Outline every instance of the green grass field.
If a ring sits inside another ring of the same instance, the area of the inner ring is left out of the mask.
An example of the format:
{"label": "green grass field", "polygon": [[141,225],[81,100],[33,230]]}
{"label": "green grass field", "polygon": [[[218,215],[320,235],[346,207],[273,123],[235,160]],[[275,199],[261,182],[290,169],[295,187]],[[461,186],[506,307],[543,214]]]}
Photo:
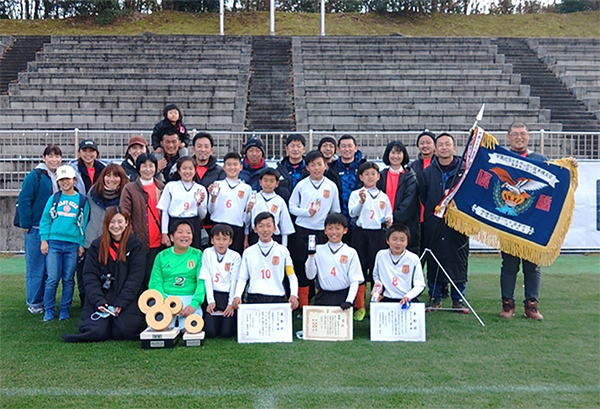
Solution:
{"label": "green grass field", "polygon": [[[600,13],[596,11],[564,14],[549,13],[533,14],[488,15],[479,14],[467,15],[438,13],[434,15],[415,15],[364,13],[335,13],[326,15],[326,35],[388,35],[401,34],[411,36],[478,36],[523,37],[600,37]],[[149,15],[137,13],[123,16],[111,25],[99,25],[89,18],[79,18],[36,20],[0,20],[0,33],[18,35],[134,35],[146,32],[162,34],[215,35],[219,33],[219,13],[189,13],[166,11]],[[269,12],[244,12],[234,13],[226,12],[225,17],[225,35],[269,35]],[[320,34],[320,13],[291,13],[277,12],[275,26],[276,35],[314,36]]]}
{"label": "green grass field", "polygon": [[[292,344],[238,344],[231,340],[208,340],[202,349],[182,347],[162,350],[142,350],[138,342],[108,342],[97,344],[66,344],[59,334],[76,331],[77,317],[65,322],[43,323],[40,315],[34,316],[26,312],[23,257],[0,258],[0,406],[8,408],[157,408],[162,407],[235,408],[421,408],[591,408],[600,406],[600,255],[561,256],[553,266],[543,269],[543,284],[540,308],[546,319],[539,323],[522,318],[522,306],[518,304],[517,315],[513,320],[502,320],[496,316],[500,309],[499,292],[499,258],[495,256],[472,256],[467,297],[486,324],[483,328],[474,316],[442,311],[427,315],[427,343],[373,343],[369,341],[369,320],[354,325],[354,342],[332,343],[294,340]],[[74,308],[71,315],[78,317],[79,308]],[[521,279],[517,298],[522,298]]]}

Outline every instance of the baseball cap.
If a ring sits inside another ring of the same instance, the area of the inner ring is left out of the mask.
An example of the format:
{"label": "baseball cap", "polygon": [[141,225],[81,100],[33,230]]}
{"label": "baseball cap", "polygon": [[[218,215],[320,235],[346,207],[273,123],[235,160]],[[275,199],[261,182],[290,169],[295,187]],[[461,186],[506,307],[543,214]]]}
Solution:
{"label": "baseball cap", "polygon": [[63,165],[59,167],[58,168],[56,172],[57,177],[57,181],[65,178],[71,178],[71,179],[76,177],[76,173],[74,169],[69,165]]}

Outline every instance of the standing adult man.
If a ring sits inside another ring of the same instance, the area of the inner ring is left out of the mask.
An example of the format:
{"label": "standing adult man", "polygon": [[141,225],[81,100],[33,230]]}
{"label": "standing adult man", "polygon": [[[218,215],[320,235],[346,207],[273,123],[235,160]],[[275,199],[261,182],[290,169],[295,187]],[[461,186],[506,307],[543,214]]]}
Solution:
{"label": "standing adult man", "polygon": [[359,165],[366,161],[362,156],[362,152],[358,149],[355,138],[348,134],[341,136],[338,142],[339,159],[331,162],[325,174],[325,176],[334,182],[338,187],[341,212],[347,219],[349,228],[344,238],[344,243],[351,243],[351,236],[354,225],[351,221],[348,205],[350,194],[355,190],[360,188],[362,184],[357,174]]}
{"label": "standing adult man", "polygon": [[[213,156],[214,150],[214,141],[211,134],[202,132],[195,135],[193,139],[192,146],[193,155],[192,159],[194,163],[196,171],[196,175],[199,183],[205,187],[206,189],[217,180],[222,180],[226,178],[225,172],[221,166],[217,164],[217,159]],[[212,226],[208,212],[204,220],[204,228],[209,236]]]}
{"label": "standing adult man", "polygon": [[[503,307],[502,311],[499,315],[503,318],[512,318],[515,314],[515,307],[514,292],[517,274],[521,263],[524,277],[524,301],[525,317],[535,320],[543,320],[543,316],[538,310],[538,301],[541,285],[541,271],[539,266],[526,260],[501,252],[502,260],[500,279],[502,302]],[[530,135],[528,127],[524,122],[512,122],[508,129],[507,137],[511,151],[521,156],[535,160],[544,161],[549,159],[543,155],[527,149]],[[577,166],[576,160],[571,158],[572,163]]]}
{"label": "standing adult man", "polygon": [[[435,145],[436,156],[429,167],[424,170],[419,188],[421,200],[424,206],[424,215],[422,244],[424,248],[429,248],[433,252],[460,292],[464,294],[466,288],[469,250],[469,241],[468,237],[448,227],[443,220],[433,215],[434,210],[442,198],[459,180],[464,171],[464,167],[459,157],[455,156],[456,146],[454,137],[447,133],[442,133],[436,138]],[[435,311],[441,306],[442,288],[448,281],[443,271],[430,254],[427,254],[427,270],[430,299],[427,311],[431,312]],[[470,311],[464,307],[461,296],[452,285],[451,292],[452,308],[459,312],[466,314]]]}
{"label": "standing adult man", "polygon": [[245,157],[242,162],[243,167],[240,173],[239,178],[249,185],[250,185],[253,191],[260,191],[259,176],[262,170],[267,166],[264,159],[265,155],[265,151],[264,144],[258,136],[252,136],[246,143],[244,147],[244,153]]}
{"label": "standing adult man", "polygon": [[290,134],[286,140],[286,150],[287,156],[278,163],[277,168],[280,175],[279,184],[276,191],[287,203],[294,188],[301,179],[308,175],[304,159],[304,155],[306,148],[306,140],[301,134]]}
{"label": "standing adult man", "polygon": [[172,174],[171,170],[176,163],[180,156],[179,151],[181,144],[179,134],[173,130],[174,131],[168,131],[161,137],[160,144],[163,154],[155,154],[158,161],[158,171],[163,177],[165,183],[169,182]]}
{"label": "standing adult man", "polygon": [[325,159],[326,164],[330,163],[337,158],[335,157],[337,142],[335,138],[330,136],[325,136],[319,141],[318,145],[318,149],[323,155]]}
{"label": "standing adult man", "polygon": [[416,173],[418,179],[420,179],[424,170],[431,164],[435,151],[435,134],[426,129],[417,136],[416,144],[419,151],[418,158],[412,161],[407,165]]}

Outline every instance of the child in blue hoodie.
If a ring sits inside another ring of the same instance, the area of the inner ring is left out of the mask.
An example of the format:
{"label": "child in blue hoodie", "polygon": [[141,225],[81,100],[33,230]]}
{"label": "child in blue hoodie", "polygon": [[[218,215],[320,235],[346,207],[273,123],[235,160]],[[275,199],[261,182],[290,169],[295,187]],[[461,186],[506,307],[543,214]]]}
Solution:
{"label": "child in blue hoodie", "polygon": [[55,315],[56,301],[56,293],[59,281],[62,279],[63,288],[59,312],[59,320],[65,320],[70,318],[69,313],[74,291],[74,275],[78,256],[83,256],[84,233],[89,215],[89,206],[84,196],[74,190],[77,180],[75,171],[71,166],[63,165],[56,170],[57,180],[61,191],[50,197],[47,202],[40,223],[41,251],[46,257],[47,277],[44,294],[44,321],[52,321]]}

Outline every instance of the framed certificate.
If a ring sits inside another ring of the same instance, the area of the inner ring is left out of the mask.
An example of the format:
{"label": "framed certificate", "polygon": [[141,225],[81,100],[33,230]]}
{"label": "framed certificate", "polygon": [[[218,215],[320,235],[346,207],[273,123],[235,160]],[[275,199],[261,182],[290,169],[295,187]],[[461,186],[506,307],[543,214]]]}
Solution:
{"label": "framed certificate", "polygon": [[352,309],[343,310],[339,307],[325,306],[303,306],[303,339],[308,340],[331,341],[348,341],[353,339],[353,322]]}
{"label": "framed certificate", "polygon": [[417,342],[426,342],[425,304],[421,303],[412,303],[408,309],[402,309],[400,303],[370,303],[370,335],[371,341],[394,341]]}
{"label": "framed certificate", "polygon": [[293,342],[292,310],[289,303],[276,303],[274,304],[242,304],[239,306],[237,323],[238,335],[238,343],[262,343]]}

